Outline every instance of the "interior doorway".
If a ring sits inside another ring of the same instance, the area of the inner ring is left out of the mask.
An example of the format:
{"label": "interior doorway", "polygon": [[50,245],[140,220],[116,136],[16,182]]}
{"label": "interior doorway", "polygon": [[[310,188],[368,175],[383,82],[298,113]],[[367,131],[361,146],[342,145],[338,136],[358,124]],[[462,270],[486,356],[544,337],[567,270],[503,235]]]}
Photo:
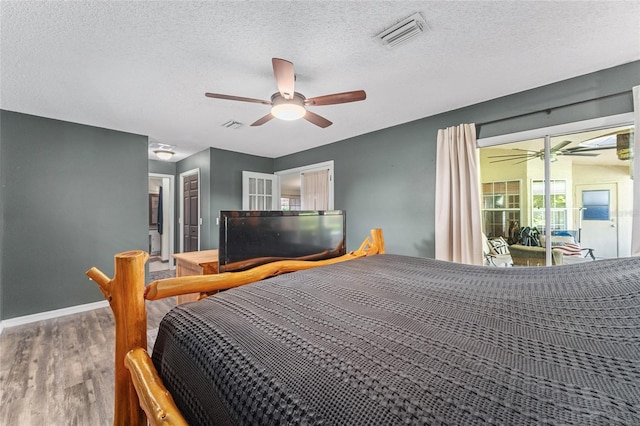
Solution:
{"label": "interior doorway", "polygon": [[148,264],[150,272],[165,270],[175,269],[172,255],[174,252],[174,222],[175,216],[174,209],[175,191],[174,176],[172,175],[149,173],[148,177],[149,207],[149,244],[148,251],[150,256]]}
{"label": "interior doorway", "polygon": [[243,210],[334,210],[334,160],[285,170],[269,174],[247,171],[243,171],[243,196],[242,200]]}
{"label": "interior doorway", "polygon": [[280,202],[282,210],[334,210],[334,161],[331,160],[326,162],[313,164],[296,168],[279,171],[275,173],[280,179]]}

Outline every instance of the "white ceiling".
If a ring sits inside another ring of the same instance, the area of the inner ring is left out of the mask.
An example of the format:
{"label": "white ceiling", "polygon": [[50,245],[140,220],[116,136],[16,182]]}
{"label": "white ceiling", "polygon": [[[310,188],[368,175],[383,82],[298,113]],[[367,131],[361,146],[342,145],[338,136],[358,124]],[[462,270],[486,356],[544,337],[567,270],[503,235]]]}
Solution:
{"label": "white ceiling", "polygon": [[[176,146],[176,161],[210,146],[269,157],[281,156],[516,92],[640,59],[640,0],[630,1],[334,1],[102,2],[0,2],[1,26],[1,80],[0,105],[3,109],[146,135],[158,142]],[[292,122],[274,120],[258,128],[248,125],[269,112],[266,105],[205,98],[206,91],[268,100],[276,90],[271,66],[272,56],[293,61],[297,75],[296,90],[308,97],[361,89],[368,93],[365,102],[309,108],[335,123],[324,130],[303,120]],[[428,32],[391,50],[375,41],[375,34],[418,11],[427,20]],[[246,124],[234,131],[220,126],[230,119]]]}

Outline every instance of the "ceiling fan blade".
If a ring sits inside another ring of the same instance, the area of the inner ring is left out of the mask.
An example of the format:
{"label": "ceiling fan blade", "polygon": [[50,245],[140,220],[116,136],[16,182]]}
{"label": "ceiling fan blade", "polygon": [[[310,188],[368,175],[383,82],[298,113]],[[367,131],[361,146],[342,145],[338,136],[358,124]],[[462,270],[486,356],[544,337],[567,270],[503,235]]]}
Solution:
{"label": "ceiling fan blade", "polygon": [[529,150],[520,148],[513,148],[513,150],[520,151],[522,151],[538,155],[539,154],[544,152],[544,150],[540,151],[533,150]]}
{"label": "ceiling fan blade", "polygon": [[292,62],[277,58],[272,58],[273,71],[278,89],[282,97],[288,100],[293,99],[295,86],[295,76],[294,67]]}
{"label": "ceiling fan blade", "polygon": [[322,128],[325,128],[333,124],[332,123],[332,122],[319,115],[314,113],[307,110],[306,113],[303,118],[312,123]]}
{"label": "ceiling fan blade", "polygon": [[565,152],[564,153],[560,153],[561,155],[566,156],[576,156],[593,157],[601,155],[599,154],[586,153],[576,152],[568,152],[570,153]]}
{"label": "ceiling fan blade", "polygon": [[523,153],[521,154],[511,154],[492,156],[487,157],[490,158],[499,158],[503,157],[518,158],[523,157],[530,156],[534,157],[539,155],[537,153],[533,153],[527,154],[528,153]]}
{"label": "ceiling fan blade", "polygon": [[551,148],[551,152],[558,151],[562,149],[566,146],[572,143],[572,141],[565,141],[558,143],[558,144]]}
{"label": "ceiling fan blade", "polygon": [[564,150],[564,152],[575,153],[579,153],[586,152],[603,150],[616,149],[616,146],[612,145],[613,146],[593,147],[592,148],[586,147],[580,147],[570,148],[566,150]]}
{"label": "ceiling fan blade", "polygon": [[624,129],[612,131],[604,134],[587,139],[582,141],[583,142],[591,141],[591,140],[603,138],[609,136],[623,134],[627,134],[631,133],[632,129],[630,128],[624,128]]}
{"label": "ceiling fan blade", "polygon": [[310,98],[305,100],[305,104],[317,106],[338,104],[366,100],[366,94],[364,90],[353,91],[333,94]]}
{"label": "ceiling fan blade", "polygon": [[500,159],[499,160],[491,161],[491,163],[503,162],[507,161],[511,161],[524,159],[525,161],[530,159],[537,158],[534,156],[519,156],[521,157],[516,157]]}
{"label": "ceiling fan blade", "polygon": [[256,121],[249,126],[259,126],[264,124],[274,118],[274,116],[270,113],[269,113]]}
{"label": "ceiling fan blade", "polygon": [[212,93],[205,93],[205,96],[212,98],[228,100],[239,101],[245,102],[260,103],[270,105],[273,103],[270,101],[252,98],[241,97],[237,96],[220,94]]}
{"label": "ceiling fan blade", "polygon": [[512,164],[514,165],[521,164],[531,160],[537,157],[530,157],[528,158],[527,158],[521,161],[519,161],[515,163]]}

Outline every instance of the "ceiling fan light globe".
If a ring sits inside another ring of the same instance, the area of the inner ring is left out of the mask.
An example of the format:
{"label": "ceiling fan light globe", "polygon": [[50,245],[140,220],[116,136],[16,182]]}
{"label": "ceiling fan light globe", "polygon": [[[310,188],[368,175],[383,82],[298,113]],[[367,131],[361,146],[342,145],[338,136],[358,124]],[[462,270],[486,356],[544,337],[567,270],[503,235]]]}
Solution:
{"label": "ceiling fan light globe", "polygon": [[276,117],[283,120],[293,121],[301,118],[305,115],[306,111],[304,107],[299,105],[288,103],[282,103],[284,104],[274,105],[272,108],[271,113]]}
{"label": "ceiling fan light globe", "polygon": [[304,106],[305,97],[296,92],[293,98],[288,100],[282,97],[279,93],[275,93],[272,97],[272,105],[271,114],[277,118],[290,121],[296,120],[302,118],[306,114],[306,110]]}

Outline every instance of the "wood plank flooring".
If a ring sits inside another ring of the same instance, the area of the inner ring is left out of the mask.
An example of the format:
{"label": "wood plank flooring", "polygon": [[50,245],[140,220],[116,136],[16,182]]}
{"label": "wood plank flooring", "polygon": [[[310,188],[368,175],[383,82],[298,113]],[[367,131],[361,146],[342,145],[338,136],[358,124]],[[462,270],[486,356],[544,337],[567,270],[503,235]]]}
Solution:
{"label": "wood plank flooring", "polygon": [[[6,426],[21,425],[113,425],[114,346],[115,338],[114,320],[110,308],[102,308],[96,310],[5,329],[0,337],[0,425]],[[175,305],[175,299],[171,298],[153,302],[147,302],[149,335],[156,339],[152,329],[157,328],[160,320],[169,309]],[[150,337],[150,346],[154,343]]]}

